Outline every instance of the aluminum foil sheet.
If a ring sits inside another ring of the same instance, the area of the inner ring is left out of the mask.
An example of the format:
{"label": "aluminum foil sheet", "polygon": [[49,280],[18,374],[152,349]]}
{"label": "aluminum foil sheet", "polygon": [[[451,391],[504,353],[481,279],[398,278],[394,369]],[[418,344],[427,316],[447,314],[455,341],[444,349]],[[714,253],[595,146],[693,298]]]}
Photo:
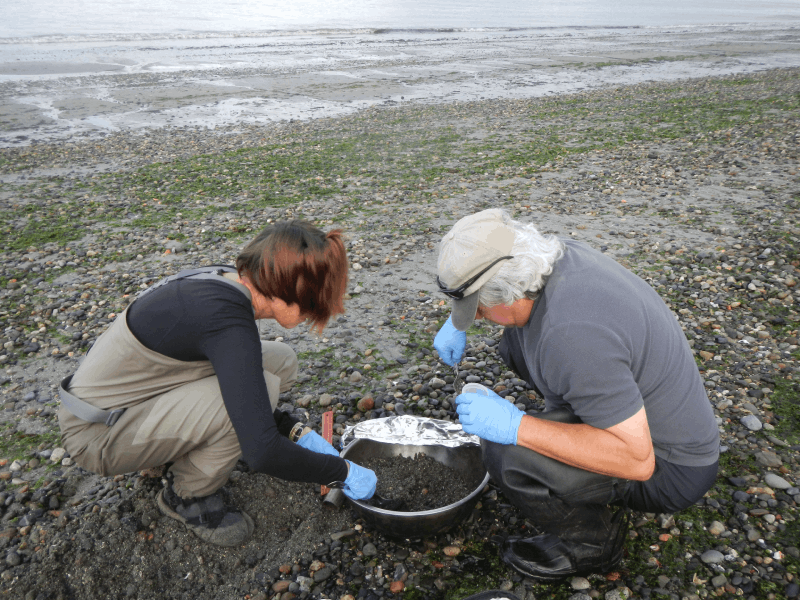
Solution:
{"label": "aluminum foil sheet", "polygon": [[480,437],[464,432],[461,425],[447,421],[407,415],[368,420],[346,428],[341,438],[342,450],[357,439],[363,438],[382,442],[409,445],[438,445],[452,447],[467,445],[480,445]]}

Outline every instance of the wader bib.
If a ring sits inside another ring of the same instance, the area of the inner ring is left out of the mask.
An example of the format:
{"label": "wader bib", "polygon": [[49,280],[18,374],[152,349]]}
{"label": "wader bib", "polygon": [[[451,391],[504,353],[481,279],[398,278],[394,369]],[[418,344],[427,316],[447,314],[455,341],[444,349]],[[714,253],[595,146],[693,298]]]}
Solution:
{"label": "wader bib", "polygon": [[[62,382],[62,404],[58,414],[63,444],[77,464],[90,471],[104,475],[120,474],[158,466],[171,461],[175,491],[182,497],[209,495],[224,485],[241,454],[239,442],[226,410],[215,373],[210,361],[180,361],[148,349],[137,340],[127,326],[127,308],[98,339],[75,374]],[[297,376],[297,359],[293,350],[283,343],[262,341],[262,364],[272,409],[276,408],[280,392],[290,388]],[[218,267],[183,272],[157,283],[150,289],[176,279],[187,278],[215,278],[229,283],[250,297],[249,290],[235,281],[236,273],[224,277],[220,272],[230,273],[231,269]]]}

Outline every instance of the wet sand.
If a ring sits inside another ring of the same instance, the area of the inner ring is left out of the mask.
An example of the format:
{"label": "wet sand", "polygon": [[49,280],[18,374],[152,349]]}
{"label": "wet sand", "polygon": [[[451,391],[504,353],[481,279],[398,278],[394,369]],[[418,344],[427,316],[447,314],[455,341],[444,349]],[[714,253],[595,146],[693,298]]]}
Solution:
{"label": "wet sand", "polygon": [[532,32],[302,36],[239,40],[195,40],[84,45],[48,44],[0,47],[0,147],[26,145],[32,142],[99,137],[113,132],[166,127],[212,127],[344,116],[373,106],[499,99],[524,99],[640,83],[757,72],[772,68],[800,66],[800,30],[747,26],[542,30]]}

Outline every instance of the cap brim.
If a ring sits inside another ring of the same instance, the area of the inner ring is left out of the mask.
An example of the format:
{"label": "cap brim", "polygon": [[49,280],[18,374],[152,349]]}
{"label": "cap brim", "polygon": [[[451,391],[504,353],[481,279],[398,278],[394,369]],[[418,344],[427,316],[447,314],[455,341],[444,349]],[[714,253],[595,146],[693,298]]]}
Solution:
{"label": "cap brim", "polygon": [[459,331],[465,331],[470,327],[474,320],[477,312],[479,296],[478,291],[460,300],[454,300],[451,318],[453,324]]}

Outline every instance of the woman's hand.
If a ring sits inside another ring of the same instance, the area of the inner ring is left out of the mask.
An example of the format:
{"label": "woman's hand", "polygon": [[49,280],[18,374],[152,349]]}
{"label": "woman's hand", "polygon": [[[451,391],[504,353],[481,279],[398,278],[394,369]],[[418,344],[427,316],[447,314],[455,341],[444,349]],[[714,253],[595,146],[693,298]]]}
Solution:
{"label": "woman's hand", "polygon": [[344,483],[343,492],[349,497],[354,500],[365,500],[371,498],[374,494],[376,490],[377,478],[375,474],[372,470],[360,466],[347,460],[349,468],[348,475]]}

